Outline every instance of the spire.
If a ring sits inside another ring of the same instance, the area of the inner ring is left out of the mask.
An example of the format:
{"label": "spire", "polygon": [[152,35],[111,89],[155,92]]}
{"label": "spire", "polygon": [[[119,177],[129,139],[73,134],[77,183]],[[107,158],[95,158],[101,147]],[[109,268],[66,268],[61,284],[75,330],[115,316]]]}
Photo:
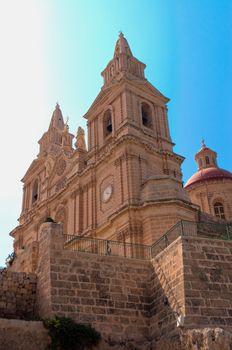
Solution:
{"label": "spire", "polygon": [[53,127],[58,129],[63,130],[64,128],[64,122],[61,110],[59,105],[57,101],[57,103],[54,112],[53,112],[50,124],[49,129]]}
{"label": "spire", "polygon": [[131,80],[139,79],[140,80],[144,80],[144,70],[146,65],[141,62],[134,57],[127,41],[122,32],[120,32],[115,48],[114,53],[113,59],[108,63],[107,67],[103,70],[102,75],[104,79],[104,85],[107,86],[120,80],[124,77]]}
{"label": "spire", "polygon": [[69,132],[68,121],[68,118],[65,124],[59,104],[57,103],[51,119],[48,131],[43,134],[42,138],[38,141],[40,145],[40,151],[39,156],[44,156],[48,154],[59,155],[63,152],[68,153],[72,152],[73,148],[72,147],[72,140],[74,136]]}
{"label": "spire", "polygon": [[117,40],[114,53],[114,58],[118,56],[120,54],[125,54],[129,57],[132,57],[133,55],[129,46],[129,45],[122,32],[120,31],[118,40]]}

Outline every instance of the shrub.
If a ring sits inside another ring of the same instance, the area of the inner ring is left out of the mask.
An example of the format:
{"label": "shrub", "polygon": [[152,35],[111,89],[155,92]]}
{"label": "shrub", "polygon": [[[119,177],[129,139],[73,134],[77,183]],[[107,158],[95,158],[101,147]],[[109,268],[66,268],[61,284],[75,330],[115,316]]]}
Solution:
{"label": "shrub", "polygon": [[47,319],[43,320],[44,325],[49,331],[51,338],[51,349],[54,350],[58,349],[67,350],[79,350],[90,349],[94,346],[98,344],[101,338],[100,333],[97,332],[93,327],[89,325],[79,324],[69,318],[56,316],[51,319]]}

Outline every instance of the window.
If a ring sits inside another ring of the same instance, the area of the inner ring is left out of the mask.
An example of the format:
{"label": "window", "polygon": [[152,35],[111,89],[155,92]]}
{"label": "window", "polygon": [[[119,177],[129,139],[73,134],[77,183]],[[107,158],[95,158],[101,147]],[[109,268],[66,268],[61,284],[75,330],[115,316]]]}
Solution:
{"label": "window", "polygon": [[204,166],[203,165],[202,158],[200,158],[199,163],[200,167]]}
{"label": "window", "polygon": [[32,204],[36,202],[38,199],[38,180],[35,180],[34,185],[33,183],[32,196]]}
{"label": "window", "polygon": [[214,204],[214,208],[215,216],[222,219],[225,219],[225,216],[223,204],[221,202],[217,202]]}
{"label": "window", "polygon": [[142,119],[142,123],[145,127],[150,128],[152,128],[152,115],[150,106],[146,103],[142,103],[141,109]]}
{"label": "window", "polygon": [[208,156],[206,156],[205,159],[207,165],[210,164],[210,161]]}
{"label": "window", "polygon": [[104,115],[103,124],[104,132],[104,136],[106,137],[112,134],[113,127],[112,126],[112,120],[111,111],[109,110],[107,110]]}

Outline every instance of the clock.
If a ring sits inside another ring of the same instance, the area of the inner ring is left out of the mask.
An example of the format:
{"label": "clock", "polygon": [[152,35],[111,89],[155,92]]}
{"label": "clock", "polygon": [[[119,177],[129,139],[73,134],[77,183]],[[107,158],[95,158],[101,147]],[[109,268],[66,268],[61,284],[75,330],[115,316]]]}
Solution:
{"label": "clock", "polygon": [[110,185],[109,185],[102,191],[102,195],[101,197],[103,202],[106,203],[111,197],[113,191],[113,187],[111,183]]}

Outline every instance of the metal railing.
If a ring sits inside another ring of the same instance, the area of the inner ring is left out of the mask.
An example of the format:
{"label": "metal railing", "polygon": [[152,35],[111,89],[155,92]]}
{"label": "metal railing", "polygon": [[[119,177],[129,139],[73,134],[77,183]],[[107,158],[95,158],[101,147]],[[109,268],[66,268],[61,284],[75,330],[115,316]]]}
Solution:
{"label": "metal railing", "polygon": [[150,246],[138,244],[134,244],[115,241],[99,239],[88,237],[80,237],[73,235],[64,235],[64,249],[82,252],[98,254],[99,255],[117,256],[120,257],[131,258],[147,260],[151,258],[150,251]]}
{"label": "metal railing", "polygon": [[198,237],[212,239],[228,240],[232,240],[232,228],[231,224],[216,223],[196,222],[182,220],[178,222],[170,229],[157,241],[151,246],[151,257],[155,256],[166,248],[180,236],[185,237]]}
{"label": "metal railing", "polygon": [[151,257],[153,257],[160,253],[162,251],[169,245],[173,242],[180,236],[181,236],[181,222],[178,222],[170,229],[157,241],[151,246]]}
{"label": "metal railing", "polygon": [[64,235],[64,249],[101,255],[114,256],[129,258],[148,260],[154,257],[166,248],[179,237],[197,237],[213,239],[228,240],[232,240],[232,226],[228,224],[212,223],[199,222],[185,221],[181,220],[170,229],[158,240],[151,246],[139,244],[100,239],[89,237],[81,237],[74,235]]}

